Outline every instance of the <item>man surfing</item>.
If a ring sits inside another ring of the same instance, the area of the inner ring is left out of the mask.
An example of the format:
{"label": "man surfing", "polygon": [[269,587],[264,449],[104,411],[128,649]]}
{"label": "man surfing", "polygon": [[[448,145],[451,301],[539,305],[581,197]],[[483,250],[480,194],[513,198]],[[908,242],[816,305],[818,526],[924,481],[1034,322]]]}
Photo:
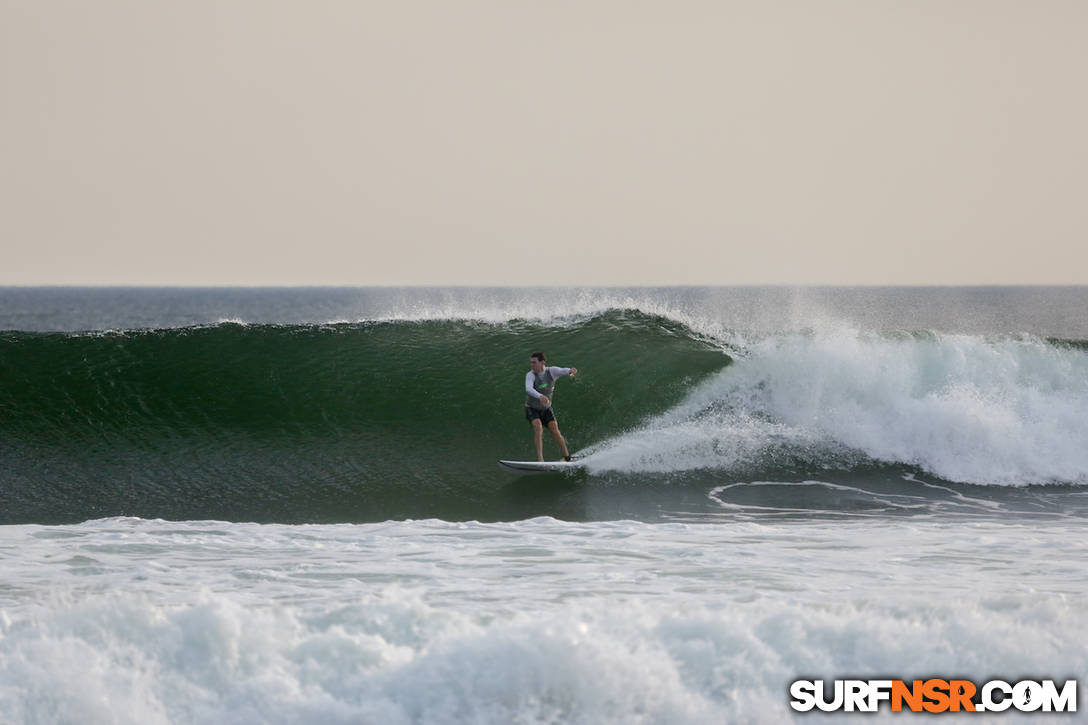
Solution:
{"label": "man surfing", "polygon": [[531,369],[526,375],[525,380],[526,399],[525,404],[525,416],[532,426],[538,461],[543,462],[543,427],[547,426],[548,430],[552,433],[565,461],[570,461],[571,457],[565,441],[559,430],[558,425],[551,407],[554,386],[557,379],[561,377],[572,377],[577,374],[577,368],[548,367],[545,363],[545,356],[543,352],[533,352],[530,359]]}

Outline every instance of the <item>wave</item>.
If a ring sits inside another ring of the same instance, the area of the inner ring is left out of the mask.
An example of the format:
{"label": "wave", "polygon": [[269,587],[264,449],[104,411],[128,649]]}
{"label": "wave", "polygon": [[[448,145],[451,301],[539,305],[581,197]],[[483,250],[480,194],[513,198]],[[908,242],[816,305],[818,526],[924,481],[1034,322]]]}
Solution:
{"label": "wave", "polygon": [[85,334],[55,333],[8,333],[0,337],[0,457],[6,484],[0,492],[0,515],[11,521],[67,521],[116,514],[172,518],[227,518],[235,520],[336,520],[341,517],[474,517],[474,502],[486,501],[495,488],[494,461],[502,457],[531,455],[532,443],[523,415],[524,377],[530,353],[543,349],[554,364],[577,365],[584,374],[557,387],[557,411],[571,444],[609,439],[635,422],[677,404],[694,382],[728,364],[731,358],[670,319],[617,309],[564,327],[514,320],[498,324],[463,321],[372,322],[336,325],[220,325],[174,329]]}
{"label": "wave", "polygon": [[[4,471],[0,502],[1,522],[67,522],[112,515],[295,522],[427,518],[492,520],[544,513],[572,518],[648,514],[662,499],[688,499],[684,481],[703,491],[738,481],[838,480],[862,472],[914,486],[905,475],[923,474],[943,483],[1015,486],[1088,484],[1088,352],[1082,343],[1033,338],[863,331],[837,325],[747,338],[636,309],[611,309],[590,316],[542,320],[410,319],[315,325],[221,324],[178,328],[85,333],[3,333],[0,342],[0,464]],[[545,349],[551,363],[579,366],[580,376],[559,384],[556,411],[571,447],[581,451],[595,493],[555,497],[546,511],[527,490],[505,491],[510,479],[492,467],[499,457],[532,457],[531,437],[522,417],[522,382],[529,352]],[[615,502],[597,510],[594,496],[610,496]]]}

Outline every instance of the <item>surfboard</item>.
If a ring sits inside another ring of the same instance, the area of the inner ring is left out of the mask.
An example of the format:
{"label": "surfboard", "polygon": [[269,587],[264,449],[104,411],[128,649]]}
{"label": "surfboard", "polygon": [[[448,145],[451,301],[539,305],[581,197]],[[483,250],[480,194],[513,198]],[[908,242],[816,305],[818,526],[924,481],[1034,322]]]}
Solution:
{"label": "surfboard", "polygon": [[501,467],[511,470],[522,471],[549,471],[553,472],[560,471],[568,471],[581,468],[585,465],[580,460],[565,461],[547,461],[543,462],[535,461],[523,461],[499,460],[498,463]]}

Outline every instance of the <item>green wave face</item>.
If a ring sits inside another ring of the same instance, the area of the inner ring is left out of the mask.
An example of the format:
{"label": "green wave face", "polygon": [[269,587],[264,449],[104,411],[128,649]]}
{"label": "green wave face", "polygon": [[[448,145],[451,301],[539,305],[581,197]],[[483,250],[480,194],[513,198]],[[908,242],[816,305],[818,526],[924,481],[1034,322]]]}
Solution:
{"label": "green wave face", "polygon": [[[433,517],[450,519],[502,517],[488,502],[509,477],[494,466],[499,457],[532,458],[535,454],[523,413],[524,377],[532,351],[545,350],[549,364],[579,367],[578,377],[558,381],[554,409],[572,451],[617,435],[678,402],[693,384],[730,363],[727,356],[676,322],[631,311],[614,310],[587,320],[555,327],[516,321],[500,325],[448,321],[371,323],[316,326],[220,326],[92,335],[8,332],[0,341],[0,463],[7,472],[0,498],[0,523],[73,521],[116,515],[186,519],[212,518],[267,521],[349,521]],[[554,444],[546,440],[546,456],[555,456]]]}

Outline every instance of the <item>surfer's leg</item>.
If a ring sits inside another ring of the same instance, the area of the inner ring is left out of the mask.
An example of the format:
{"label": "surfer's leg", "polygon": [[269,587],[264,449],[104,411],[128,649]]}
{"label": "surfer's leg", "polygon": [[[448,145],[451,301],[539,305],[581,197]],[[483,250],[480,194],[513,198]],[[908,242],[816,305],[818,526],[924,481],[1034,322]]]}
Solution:
{"label": "surfer's leg", "polygon": [[535,448],[537,453],[538,461],[543,461],[543,428],[540,420],[535,418],[532,422]]}
{"label": "surfer's leg", "polygon": [[548,427],[561,451],[562,455],[565,459],[569,459],[570,455],[563,437],[560,432],[556,421],[554,420],[548,423]]}

